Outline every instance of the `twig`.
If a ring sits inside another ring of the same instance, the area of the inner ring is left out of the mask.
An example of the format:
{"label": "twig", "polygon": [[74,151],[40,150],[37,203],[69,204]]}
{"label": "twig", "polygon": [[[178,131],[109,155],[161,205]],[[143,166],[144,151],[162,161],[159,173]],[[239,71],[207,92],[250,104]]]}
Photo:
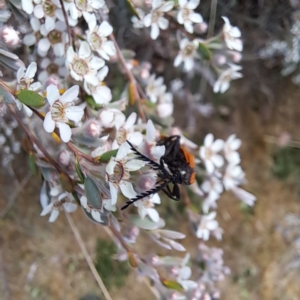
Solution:
{"label": "twig", "polygon": [[19,125],[20,126],[31,141],[33,143],[37,145],[37,146],[41,151],[44,155],[60,174],[62,172],[64,173],[59,165],[51,156],[46,150],[36,137],[32,134],[31,133],[24,124],[16,112],[14,108],[10,103],[8,106],[10,110],[11,113],[17,121]]}
{"label": "twig", "polygon": [[68,43],[71,47],[72,45],[72,32],[69,24],[68,19],[64,5],[64,1],[63,0],[59,0],[62,10],[66,25],[67,29],[68,37]]}
{"label": "twig", "polygon": [[14,192],[11,196],[7,204],[3,210],[2,210],[0,214],[0,218],[4,218],[8,212],[12,207],[15,201],[20,193],[24,188],[32,176],[31,172],[29,172],[17,186]]}
{"label": "twig", "polygon": [[[78,149],[70,142],[69,142],[65,144],[74,152],[76,156],[78,156],[82,157],[91,162],[95,164],[96,163],[94,159],[88,155],[84,153]],[[42,120],[44,120],[44,116],[38,111],[32,107],[29,108]],[[61,139],[57,128],[56,127],[54,131],[58,138]]]}
{"label": "twig", "polygon": [[[114,44],[117,54],[118,58],[127,77],[130,83],[134,89],[134,93],[138,104],[138,107],[139,115],[144,123],[147,121],[141,105],[141,100],[140,95],[138,91],[138,84],[134,76],[127,66],[126,61],[116,41],[114,34],[112,33],[109,37]],[[102,20],[103,18],[103,14],[101,10],[99,9],[98,11],[101,18]]]}
{"label": "twig", "polygon": [[95,279],[97,282],[106,300],[112,300],[112,299],[101,278],[97,271],[93,262],[84,243],[78,230],[71,216],[71,215],[66,212],[65,213],[65,214],[71,228],[76,239],[87,262]]}
{"label": "twig", "polygon": [[[211,38],[213,36],[214,32],[215,23],[216,13],[218,1],[217,0],[213,0],[211,1],[210,16],[208,28],[207,39]],[[206,93],[207,84],[207,80],[205,76],[203,76],[201,77],[200,88],[200,95],[201,95],[203,99]],[[208,68],[210,64],[207,60],[206,62],[205,60],[203,68]]]}
{"label": "twig", "polygon": [[121,235],[115,228],[113,225],[110,225],[109,228],[114,235],[120,242],[123,247],[127,252],[131,252],[132,253],[134,252],[131,247],[129,247],[127,243],[126,243]]}
{"label": "twig", "polygon": [[7,299],[12,300],[11,290],[10,289],[9,284],[7,280],[3,264],[2,253],[2,238],[0,241],[0,273],[2,278],[3,284],[5,290],[7,295]]}

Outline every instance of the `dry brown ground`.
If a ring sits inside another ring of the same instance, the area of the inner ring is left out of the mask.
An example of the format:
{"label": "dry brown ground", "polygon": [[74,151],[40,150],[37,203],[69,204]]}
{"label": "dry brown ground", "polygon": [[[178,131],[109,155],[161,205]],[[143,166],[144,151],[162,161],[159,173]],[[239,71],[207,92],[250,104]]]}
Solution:
{"label": "dry brown ground", "polygon": [[[230,120],[225,122],[216,117],[208,121],[199,117],[199,127],[202,134],[212,126],[214,133],[224,138],[235,131],[243,141],[241,152],[243,164],[249,183],[245,188],[258,196],[253,215],[242,212],[238,200],[228,193],[223,196],[219,202],[218,219],[225,232],[223,240],[212,244],[224,249],[225,262],[232,270],[231,276],[221,283],[222,299],[228,300],[245,299],[271,300],[275,299],[286,300],[300,299],[299,275],[294,272],[284,272],[284,263],[288,254],[289,246],[285,244],[275,228],[288,212],[300,213],[299,197],[293,185],[275,179],[270,172],[271,161],[270,154],[271,146],[264,143],[263,139],[265,134],[277,136],[285,130],[292,134],[293,139],[300,141],[300,133],[297,126],[300,119],[300,111],[298,90],[287,80],[281,82],[281,92],[275,94],[271,103],[262,103],[260,111],[254,110],[245,101],[244,94],[232,95],[240,105],[231,115]],[[0,221],[0,245],[3,270],[0,275],[5,274],[13,300],[43,299],[48,300],[75,300],[90,292],[100,296],[100,292],[64,216],[60,216],[55,224],[49,224],[46,218],[39,216],[40,210],[38,190],[41,181],[37,178],[33,178],[19,196],[15,204],[5,219]],[[150,300],[154,299],[146,285],[136,280],[136,272],[132,271],[123,288],[110,290],[114,300]],[[108,238],[102,228],[90,223],[79,209],[73,216],[88,248],[93,257],[95,253],[95,238]],[[0,211],[14,188],[9,178],[2,169],[1,180]],[[189,234],[183,244],[193,251],[198,242]],[[5,281],[1,276],[0,284],[0,299],[6,300],[5,293]],[[139,247],[139,251],[148,251],[152,244],[148,242]],[[32,279],[28,281],[28,274],[33,265],[37,268]],[[180,226],[182,230],[188,233],[187,223],[182,222]],[[247,98],[252,97],[251,91],[246,91]],[[262,96],[262,102],[267,100]]]}

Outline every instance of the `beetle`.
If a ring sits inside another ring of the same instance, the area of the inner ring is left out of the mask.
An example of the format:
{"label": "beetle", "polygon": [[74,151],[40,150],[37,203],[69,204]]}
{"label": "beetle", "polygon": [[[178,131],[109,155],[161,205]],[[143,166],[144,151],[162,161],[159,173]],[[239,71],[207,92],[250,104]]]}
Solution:
{"label": "beetle", "polygon": [[[157,179],[155,187],[147,191],[137,195],[136,197],[129,200],[121,209],[125,209],[133,203],[152,194],[162,191],[170,198],[176,201],[180,201],[180,190],[178,184],[189,185],[195,182],[195,160],[194,155],[190,153],[187,149],[180,145],[180,135],[174,135],[167,137],[162,137],[157,143],[157,145],[164,145],[166,149],[164,155],[161,156],[159,164],[141,153],[128,141],[127,142],[134,153],[140,160],[147,162],[151,169],[155,170],[157,173]],[[173,184],[173,189],[170,188],[169,184]]]}

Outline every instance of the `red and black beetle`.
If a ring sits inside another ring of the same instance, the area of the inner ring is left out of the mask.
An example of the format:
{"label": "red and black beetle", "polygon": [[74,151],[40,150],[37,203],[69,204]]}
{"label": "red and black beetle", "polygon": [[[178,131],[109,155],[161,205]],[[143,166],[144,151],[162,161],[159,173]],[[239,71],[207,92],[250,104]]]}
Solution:
{"label": "red and black beetle", "polygon": [[[174,134],[173,136],[165,137],[158,141],[156,145],[164,145],[166,149],[164,155],[160,159],[160,164],[154,161],[142,154],[128,141],[127,142],[130,146],[131,150],[135,153],[140,160],[147,162],[151,169],[155,170],[157,173],[157,179],[155,187],[145,192],[140,194],[126,202],[126,205],[121,208],[125,209],[134,202],[158,192],[162,191],[169,197],[174,200],[179,201],[180,199],[180,192],[178,184],[187,185],[194,183],[195,179],[195,173],[194,169],[195,165],[195,160],[193,155],[180,145],[180,136]],[[173,187],[171,190],[169,184],[173,183]]]}

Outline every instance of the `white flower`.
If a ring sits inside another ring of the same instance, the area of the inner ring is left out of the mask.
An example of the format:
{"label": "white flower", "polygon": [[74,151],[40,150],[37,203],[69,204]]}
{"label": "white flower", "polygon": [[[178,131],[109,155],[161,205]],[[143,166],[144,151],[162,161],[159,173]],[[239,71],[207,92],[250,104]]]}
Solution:
{"label": "white flower", "polygon": [[103,126],[107,128],[111,128],[115,126],[118,127],[122,126],[122,124],[124,124],[126,118],[124,114],[119,110],[114,108],[109,108],[111,109],[106,109],[102,110],[99,116],[99,118]]}
{"label": "white flower", "polygon": [[68,74],[68,70],[65,66],[65,58],[61,57],[57,57],[52,60],[51,60],[47,57],[42,59],[39,66],[42,70],[39,74],[38,77],[39,81],[40,81],[44,84],[46,83],[50,76],[56,75],[57,76],[64,79]]}
{"label": "white flower", "polygon": [[160,218],[158,213],[154,207],[154,204],[160,204],[161,202],[161,200],[158,194],[156,194],[158,193],[154,194],[149,197],[144,198],[135,202],[134,203],[135,206],[138,207],[138,212],[142,220],[143,219],[144,219],[147,214],[153,222],[158,222]]}
{"label": "white flower", "polygon": [[134,198],[137,195],[133,188],[132,184],[129,180],[131,171],[136,171],[143,167],[146,164],[140,160],[130,158],[128,155],[131,150],[129,145],[126,141],[125,143],[121,145],[116,156],[111,158],[106,168],[106,176],[109,183],[112,202],[112,205],[115,205],[117,201],[118,187],[120,187],[122,194],[126,197],[130,199]]}
{"label": "white flower", "polygon": [[236,138],[236,135],[234,134],[232,135],[230,135],[224,144],[224,147],[223,152],[224,150],[224,155],[229,164],[234,165],[236,165],[240,163],[240,156],[238,152],[236,150],[240,148],[241,144],[241,140]]}
{"label": "white flower", "polygon": [[51,85],[47,87],[47,98],[50,105],[50,111],[46,114],[43,125],[45,130],[50,133],[54,131],[56,125],[59,129],[61,138],[66,143],[70,140],[72,133],[70,126],[66,123],[70,120],[74,121],[75,123],[79,122],[82,118],[84,113],[83,108],[79,106],[74,106],[72,102],[78,97],[79,91],[79,86],[76,85],[67,90],[61,97],[58,89],[55,85]]}
{"label": "white flower", "polygon": [[62,187],[59,185],[55,186],[51,188],[50,193],[51,198],[49,204],[49,198],[46,192],[46,186],[47,185],[43,184],[40,196],[40,201],[43,208],[43,210],[40,215],[44,216],[50,213],[49,222],[54,222],[57,218],[61,210],[65,209],[64,210],[69,213],[73,212],[77,209],[77,205],[72,201],[73,196],[69,193],[63,191]]}
{"label": "white flower", "polygon": [[204,213],[208,213],[210,207],[216,208],[216,201],[219,199],[220,195],[223,191],[223,187],[222,183],[217,177],[213,176],[212,175],[209,179],[204,181],[201,186],[202,190],[207,194],[202,204],[203,211]]}
{"label": "white flower", "polygon": [[207,215],[202,215],[198,226],[197,233],[196,232],[197,237],[202,239],[204,240],[208,240],[210,235],[211,230],[212,231],[215,231],[219,226],[217,221],[215,220],[216,214],[215,210]]}
{"label": "white flower", "polygon": [[32,3],[32,0],[21,0],[22,4],[22,8],[27,14],[31,15],[33,13],[33,9],[34,9],[33,3],[36,4],[40,3],[40,0],[34,0]]}
{"label": "white flower", "polygon": [[[36,62],[32,62],[28,67],[27,70],[24,66],[20,67],[17,73],[17,89],[18,91],[24,89],[36,91],[37,90],[41,87],[41,83],[39,82],[32,82],[35,80],[33,79],[35,75],[37,70],[37,66]],[[26,73],[25,71],[26,69]]]}
{"label": "white flower", "polygon": [[9,46],[13,47],[18,45],[20,41],[19,34],[20,33],[13,28],[14,27],[9,26],[5,26],[2,30],[2,36],[4,43],[8,46]]}
{"label": "white flower", "polygon": [[140,8],[136,8],[136,10],[140,18],[140,19],[136,16],[132,16],[131,19],[134,28],[142,28],[144,27],[144,23],[143,20],[145,16],[145,12],[141,9]]}
{"label": "white flower", "polygon": [[82,16],[83,12],[92,12],[94,8],[95,9],[99,9],[104,7],[105,3],[103,0],[72,0],[68,1],[64,1],[65,9],[69,12],[72,19],[75,20]]}
{"label": "white flower", "polygon": [[[34,77],[37,70],[37,66],[36,62],[32,62],[28,67],[26,71],[25,67],[20,67],[17,73],[17,90],[19,91],[23,89],[32,90],[32,91],[36,91],[41,88],[41,83],[39,82],[32,82],[34,81]],[[23,107],[25,111],[25,112],[28,117],[31,117],[33,113],[32,110],[25,105],[21,103],[17,98],[16,101],[16,105],[20,111]]]}
{"label": "white flower", "polygon": [[140,145],[143,139],[143,135],[139,132],[138,131],[134,131],[134,125],[136,121],[137,117],[137,115],[134,111],[123,124],[120,124],[116,125],[117,132],[116,133],[116,138],[113,144],[112,148],[115,149],[117,148],[128,140],[131,143],[136,146]]}
{"label": "white flower", "polygon": [[239,39],[241,36],[241,32],[238,27],[235,27],[231,25],[229,19],[226,17],[222,17],[225,23],[223,27],[223,34],[225,42],[227,46],[230,50],[234,50],[241,51],[243,50],[243,45],[241,39]]}
{"label": "white flower", "polygon": [[33,16],[30,19],[30,24],[32,28],[33,32],[34,33],[29,33],[25,35],[23,39],[23,43],[28,46],[32,46],[33,45],[37,42],[37,38],[36,35],[40,36],[40,29],[41,23],[40,25],[40,20]]}
{"label": "white flower", "polygon": [[229,164],[226,168],[225,172],[223,176],[223,183],[226,190],[230,190],[235,187],[239,185],[245,181],[245,174],[242,169],[241,166],[237,165],[233,165]]}
{"label": "white flower", "polygon": [[46,0],[42,0],[41,2],[34,7],[33,13],[36,18],[40,19],[45,18],[45,25],[46,29],[50,28],[54,28],[56,19],[57,17],[60,21],[64,21],[64,17],[62,11],[61,6],[58,0],[50,0],[52,1]]}
{"label": "white flower", "polygon": [[164,145],[158,146],[156,146],[156,130],[152,121],[150,120],[148,120],[146,127],[146,142],[148,147],[150,147],[150,152],[152,157],[157,161],[159,161],[160,157],[165,154],[165,147]]}
{"label": "white flower", "polygon": [[109,67],[105,66],[97,73],[98,84],[96,85],[89,84],[87,81],[84,81],[84,88],[85,90],[88,94],[93,96],[95,102],[100,105],[107,105],[112,99],[112,94],[110,88],[109,88],[104,84],[103,80],[106,76],[108,72],[108,68]]}
{"label": "white flower", "polygon": [[165,93],[166,89],[166,87],[163,83],[163,77],[159,77],[155,79],[155,74],[154,74],[150,76],[147,82],[149,82],[148,83],[145,90],[147,95],[152,103],[156,103],[158,98],[161,94]]}
{"label": "white flower", "polygon": [[157,39],[159,35],[160,30],[158,29],[160,28],[164,30],[169,26],[169,22],[164,16],[163,18],[164,13],[169,11],[173,9],[174,5],[174,1],[166,1],[166,2],[162,0],[153,0],[152,3],[152,10],[149,14],[144,17],[144,23],[145,27],[150,27],[151,25],[151,33],[150,35],[153,40]]}
{"label": "white flower", "polygon": [[65,44],[67,41],[68,37],[66,31],[66,26],[64,21],[58,21],[55,23],[48,24],[48,27],[46,27],[46,23],[41,25],[40,28],[40,33],[42,34],[43,38],[39,40],[38,45],[38,52],[40,56],[44,57],[47,55],[48,51],[52,45],[54,54],[58,57],[62,57],[65,53]]}
{"label": "white flower", "polygon": [[179,53],[176,57],[174,61],[174,65],[175,67],[179,66],[183,61],[184,65],[184,70],[187,72],[191,70],[194,66],[194,59],[197,55],[196,51],[198,46],[198,41],[194,39],[191,43],[188,39],[182,39],[180,42],[180,49],[181,49]]}
{"label": "white flower", "polygon": [[174,107],[173,102],[173,94],[168,92],[167,93],[161,94],[158,99],[158,103],[156,109],[157,113],[160,118],[166,118],[172,115]]}
{"label": "white flower", "polygon": [[182,286],[185,291],[187,291],[191,289],[195,289],[198,285],[198,283],[194,281],[190,280],[187,280],[191,277],[192,273],[191,268],[188,266],[182,266],[178,271],[177,282]]}
{"label": "white flower", "polygon": [[204,145],[200,148],[199,152],[200,158],[202,158],[204,162],[206,169],[208,173],[212,173],[215,169],[215,167],[222,167],[224,163],[224,158],[220,155],[216,153],[220,152],[223,149],[224,141],[220,139],[218,139],[214,141],[214,136],[210,133],[211,134],[207,134],[204,140]]}
{"label": "white flower", "polygon": [[223,71],[220,75],[218,79],[215,83],[213,89],[214,93],[219,93],[217,92],[223,93],[229,89],[231,79],[232,80],[237,79],[242,77],[242,75],[239,71],[243,68],[242,67],[237,65],[231,64],[229,64],[229,68]]}
{"label": "white flower", "polygon": [[110,56],[115,56],[116,54],[116,50],[113,41],[108,41],[108,36],[112,34],[113,30],[112,26],[106,21],[104,21],[98,26],[96,26],[96,19],[94,14],[87,14],[88,13],[84,14],[85,18],[88,23],[89,27],[89,31],[87,33],[87,40],[92,50],[97,52],[102,58],[106,60],[110,60]]}
{"label": "white flower", "polygon": [[199,13],[195,13],[194,10],[199,5],[200,1],[201,0],[189,0],[191,1],[185,0],[179,0],[178,3],[180,7],[180,8],[177,15],[177,20],[179,24],[183,24],[185,28],[189,33],[193,33],[194,31],[192,23],[200,23],[204,22],[202,17]]}
{"label": "white flower", "polygon": [[86,41],[81,42],[78,54],[74,52],[74,49],[70,46],[67,52],[67,66],[69,67],[71,76],[77,81],[81,81],[85,80],[87,83],[95,86],[99,83],[99,79],[97,77],[97,71],[105,65],[104,60],[100,58],[93,56],[90,47]]}

